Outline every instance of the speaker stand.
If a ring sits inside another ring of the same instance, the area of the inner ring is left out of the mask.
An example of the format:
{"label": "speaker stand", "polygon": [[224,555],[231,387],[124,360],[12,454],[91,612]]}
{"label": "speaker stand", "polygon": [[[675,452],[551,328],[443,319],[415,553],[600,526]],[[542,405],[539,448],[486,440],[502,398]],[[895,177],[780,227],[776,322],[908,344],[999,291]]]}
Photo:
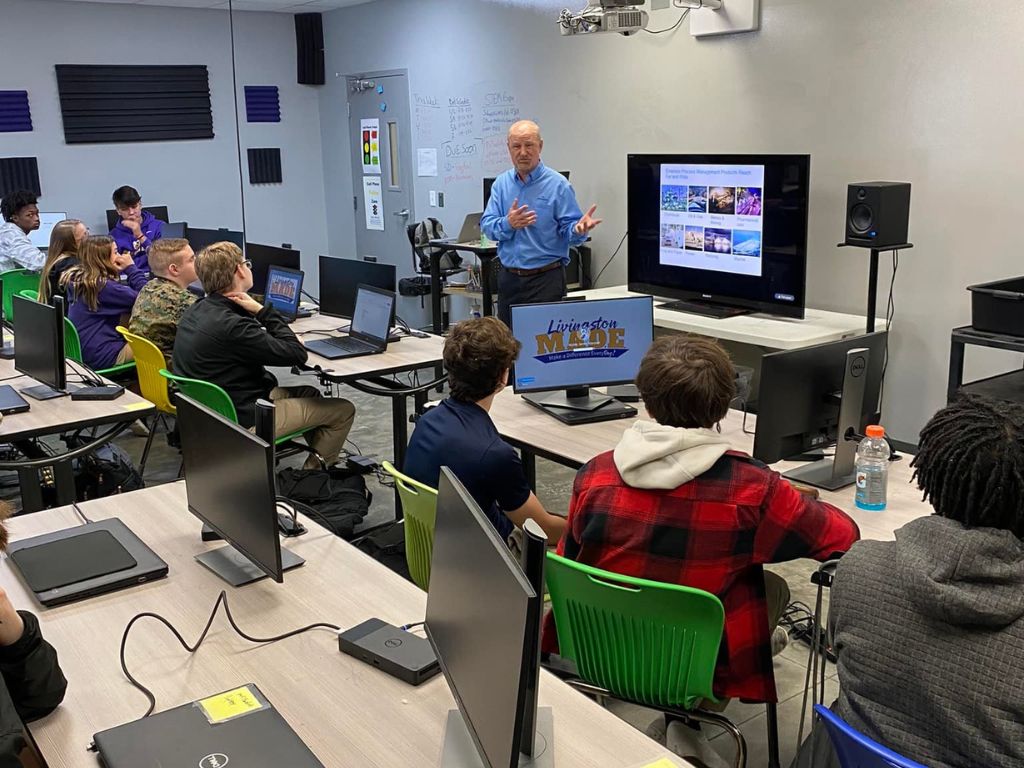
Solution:
{"label": "speaker stand", "polygon": [[[899,245],[887,246],[883,248],[870,248],[868,290],[866,328],[866,333],[871,333],[875,331],[877,296],[877,285],[879,261],[880,254],[884,252],[908,250],[915,246],[911,243],[904,243]],[[867,247],[846,243],[839,243],[837,247]]]}

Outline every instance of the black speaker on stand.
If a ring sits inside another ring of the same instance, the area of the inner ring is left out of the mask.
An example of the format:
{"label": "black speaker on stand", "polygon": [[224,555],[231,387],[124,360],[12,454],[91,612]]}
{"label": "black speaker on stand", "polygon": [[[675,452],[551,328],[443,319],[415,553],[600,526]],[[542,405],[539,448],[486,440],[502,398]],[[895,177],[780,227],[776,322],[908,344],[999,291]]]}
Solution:
{"label": "black speaker on stand", "polygon": [[317,85],[325,85],[325,67],[324,40],[322,16],[320,13],[300,13],[294,15],[296,36],[297,60],[297,80],[298,84]]}

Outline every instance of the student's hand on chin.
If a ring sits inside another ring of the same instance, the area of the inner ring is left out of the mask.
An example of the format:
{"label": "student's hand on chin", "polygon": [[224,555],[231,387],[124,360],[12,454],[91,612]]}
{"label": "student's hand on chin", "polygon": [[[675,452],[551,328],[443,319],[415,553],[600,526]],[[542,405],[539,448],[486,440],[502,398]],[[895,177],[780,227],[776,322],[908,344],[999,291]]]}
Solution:
{"label": "student's hand on chin", "polygon": [[226,293],[226,297],[254,315],[258,313],[263,309],[262,305],[257,302],[244,292]]}

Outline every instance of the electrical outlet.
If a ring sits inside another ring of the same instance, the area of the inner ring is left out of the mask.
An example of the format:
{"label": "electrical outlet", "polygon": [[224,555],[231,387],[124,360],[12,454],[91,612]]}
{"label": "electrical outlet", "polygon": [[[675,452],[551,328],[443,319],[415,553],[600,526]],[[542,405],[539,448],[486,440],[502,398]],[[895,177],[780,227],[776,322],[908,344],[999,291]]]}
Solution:
{"label": "electrical outlet", "polygon": [[444,193],[440,191],[437,194],[438,203],[438,207],[444,207]]}
{"label": "electrical outlet", "polygon": [[438,199],[437,192],[432,189],[429,193],[429,205],[433,207],[437,206]]}

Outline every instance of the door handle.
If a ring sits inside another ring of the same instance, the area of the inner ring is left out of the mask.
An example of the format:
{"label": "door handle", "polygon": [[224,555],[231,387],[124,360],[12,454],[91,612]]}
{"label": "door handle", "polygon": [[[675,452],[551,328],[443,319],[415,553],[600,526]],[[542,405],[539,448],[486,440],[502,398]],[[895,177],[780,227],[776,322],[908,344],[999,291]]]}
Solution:
{"label": "door handle", "polygon": [[393,215],[399,216],[407,218],[411,215],[409,210],[407,208],[399,211],[393,211]]}

